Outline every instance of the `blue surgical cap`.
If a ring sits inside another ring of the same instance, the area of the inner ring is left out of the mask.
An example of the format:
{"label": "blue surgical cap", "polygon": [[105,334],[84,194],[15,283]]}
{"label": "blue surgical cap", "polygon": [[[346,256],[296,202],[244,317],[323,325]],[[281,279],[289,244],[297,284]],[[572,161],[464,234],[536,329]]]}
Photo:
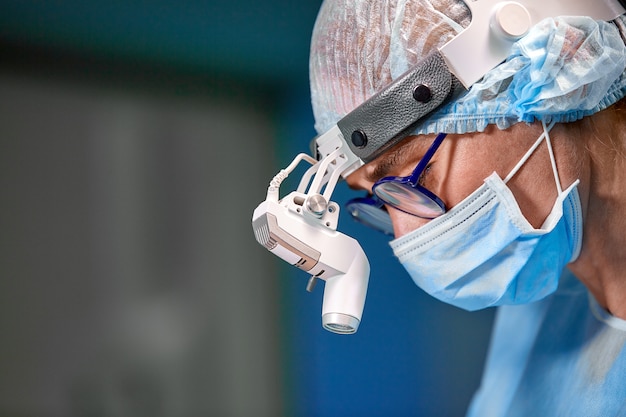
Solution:
{"label": "blue surgical cap", "polygon": [[[564,16],[542,20],[514,45],[508,58],[458,98],[444,105],[418,124],[413,134],[444,133],[461,133],[483,131],[490,123],[504,129],[518,122],[546,121],[571,122],[606,108],[626,95],[626,48],[623,37],[626,32],[626,22],[624,15],[612,22],[596,21],[588,17]],[[312,102],[317,131],[322,134],[348,113],[414,65],[429,52],[441,46],[468,25],[470,16],[465,4],[459,0],[334,0],[323,3],[312,36],[310,68]]]}

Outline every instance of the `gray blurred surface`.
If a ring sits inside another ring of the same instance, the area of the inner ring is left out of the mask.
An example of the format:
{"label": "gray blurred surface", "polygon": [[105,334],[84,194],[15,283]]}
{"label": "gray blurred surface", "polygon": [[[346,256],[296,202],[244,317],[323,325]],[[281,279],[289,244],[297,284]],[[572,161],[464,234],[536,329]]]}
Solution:
{"label": "gray blurred surface", "polygon": [[275,260],[255,243],[248,220],[273,172],[273,131],[268,112],[250,103],[207,97],[178,97],[54,81],[19,76],[9,72],[0,75],[0,416],[276,416],[282,413],[280,348],[277,343],[278,296]]}

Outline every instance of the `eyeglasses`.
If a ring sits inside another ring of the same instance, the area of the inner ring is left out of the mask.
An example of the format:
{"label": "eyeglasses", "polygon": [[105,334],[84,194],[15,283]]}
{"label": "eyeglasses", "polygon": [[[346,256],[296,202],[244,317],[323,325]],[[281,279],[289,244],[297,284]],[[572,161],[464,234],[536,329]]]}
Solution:
{"label": "eyeglasses", "polygon": [[420,218],[431,219],[438,217],[446,212],[445,204],[438,196],[419,184],[420,178],[445,137],[446,133],[439,133],[410,176],[402,177],[385,177],[376,182],[372,188],[373,195],[369,197],[353,199],[347,203],[348,212],[358,221],[366,225],[388,234],[393,234],[390,217],[385,209],[384,204]]}

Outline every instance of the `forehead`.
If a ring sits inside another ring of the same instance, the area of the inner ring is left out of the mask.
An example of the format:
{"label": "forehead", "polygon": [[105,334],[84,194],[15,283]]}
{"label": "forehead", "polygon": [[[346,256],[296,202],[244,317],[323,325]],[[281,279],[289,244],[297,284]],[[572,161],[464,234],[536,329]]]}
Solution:
{"label": "forehead", "polygon": [[384,164],[393,161],[400,161],[416,157],[419,158],[425,153],[432,144],[437,135],[410,135],[403,139],[398,143],[391,147],[378,157],[372,163]]}

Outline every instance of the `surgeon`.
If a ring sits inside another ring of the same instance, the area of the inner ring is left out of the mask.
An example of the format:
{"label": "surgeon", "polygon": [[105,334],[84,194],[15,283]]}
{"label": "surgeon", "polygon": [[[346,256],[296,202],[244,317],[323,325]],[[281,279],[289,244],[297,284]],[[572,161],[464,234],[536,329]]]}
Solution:
{"label": "surgeon", "polygon": [[[499,306],[482,383],[468,410],[468,416],[626,416],[626,98],[626,46],[626,18],[622,16],[613,21],[597,21],[587,16],[565,16],[543,19],[515,43],[507,59],[468,88],[415,124],[406,137],[345,178],[351,187],[370,194],[349,204],[351,214],[396,237],[390,242],[394,253],[418,287],[442,301],[470,311]],[[310,80],[316,131],[322,133],[469,25],[472,15],[461,0],[325,0],[318,14],[311,41]],[[366,215],[375,209],[383,215],[374,222]],[[472,50],[467,51],[467,60],[473,60]]]}

